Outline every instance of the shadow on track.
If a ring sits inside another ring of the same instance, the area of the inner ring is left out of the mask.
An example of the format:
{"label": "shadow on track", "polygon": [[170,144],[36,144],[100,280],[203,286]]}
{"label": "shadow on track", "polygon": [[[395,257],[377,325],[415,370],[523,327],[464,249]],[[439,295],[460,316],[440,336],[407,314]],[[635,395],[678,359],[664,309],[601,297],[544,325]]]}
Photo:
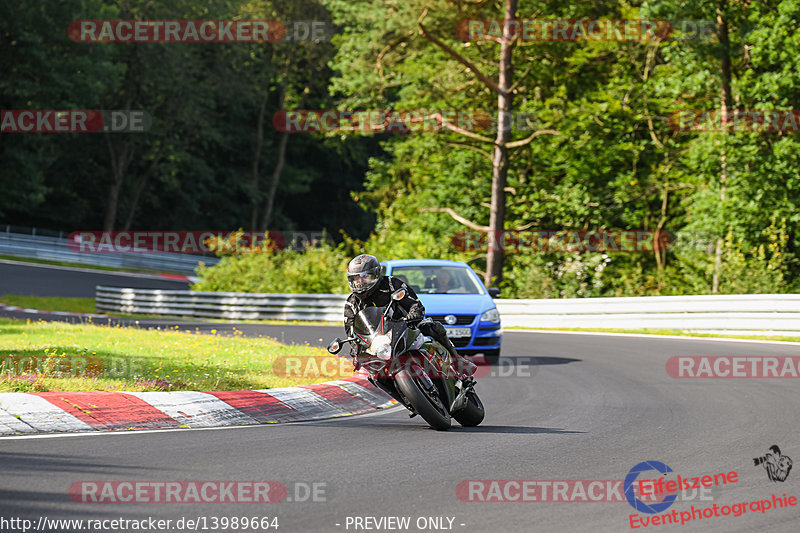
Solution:
{"label": "shadow on track", "polygon": [[[554,428],[531,426],[502,426],[482,425],[475,427],[463,427],[454,421],[450,430],[446,432],[437,432],[425,424],[421,419],[418,424],[406,419],[400,419],[395,422],[375,421],[366,422],[364,418],[355,417],[349,418],[330,419],[315,421],[300,422],[296,424],[321,425],[332,421],[339,427],[347,427],[363,429],[370,431],[381,431],[385,430],[396,431],[400,429],[412,431],[417,430],[429,430],[435,433],[447,434],[466,433],[502,434],[583,434],[586,431],[573,431],[560,428]],[[399,414],[404,412],[398,410]]]}
{"label": "shadow on track", "polygon": [[[550,356],[509,356],[503,355],[497,365],[513,366],[528,365],[559,365],[582,361],[582,359]],[[491,366],[485,363],[479,363],[479,366]]]}
{"label": "shadow on track", "polygon": [[476,427],[462,427],[454,424],[450,430],[459,433],[476,433],[499,434],[583,434],[587,432],[583,431],[574,431],[557,428],[538,427],[532,426],[502,426],[480,425]]}
{"label": "shadow on track", "polygon": [[[12,517],[32,520],[34,528],[39,518],[45,516],[52,520],[51,524],[58,520],[98,520],[118,518],[122,516],[119,509],[109,506],[105,508],[101,505],[78,504],[71,502],[66,486],[62,492],[29,491],[16,489],[12,490],[0,489],[0,513],[6,518]],[[63,527],[56,529],[46,529],[46,531],[76,531],[85,528],[87,524],[84,524],[83,528],[73,529],[74,525],[70,526],[62,523]],[[9,531],[24,531],[20,525],[20,529],[13,529]]]}
{"label": "shadow on track", "polygon": [[90,458],[78,456],[63,456],[48,454],[0,452],[0,472],[7,475],[14,472],[33,472],[37,471],[50,472],[75,472],[87,474],[94,471],[101,473],[112,471],[124,472],[129,471],[134,472],[140,469],[139,467],[119,465],[118,460],[106,462],[98,461],[94,458]]}

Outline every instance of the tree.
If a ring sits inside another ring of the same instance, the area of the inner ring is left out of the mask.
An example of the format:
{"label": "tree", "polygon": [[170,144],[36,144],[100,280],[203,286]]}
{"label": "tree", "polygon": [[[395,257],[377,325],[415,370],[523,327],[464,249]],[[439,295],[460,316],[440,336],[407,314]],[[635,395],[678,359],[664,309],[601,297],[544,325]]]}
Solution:
{"label": "tree", "polygon": [[[337,86],[345,92],[348,102],[364,102],[365,94],[373,96],[371,104],[387,103],[405,107],[413,103],[435,104],[448,99],[441,90],[432,90],[430,96],[420,94],[421,79],[407,80],[409,69],[418,68],[423,72],[447,72],[446,77],[458,78],[460,87],[469,87],[469,96],[464,101],[488,101],[491,94],[495,96],[496,131],[494,139],[470,131],[439,118],[443,127],[466,140],[449,144],[488,156],[491,161],[491,182],[488,226],[476,223],[450,207],[429,207],[424,210],[445,212],[458,222],[471,229],[486,232],[491,236],[486,259],[485,281],[487,285],[501,281],[503,260],[502,242],[506,220],[506,190],[509,167],[509,149],[527,147],[538,135],[558,133],[550,128],[542,128],[519,140],[512,141],[511,113],[513,109],[513,94],[516,89],[513,78],[513,54],[516,45],[506,26],[503,37],[489,43],[501,45],[495,73],[487,74],[477,63],[485,63],[492,52],[490,48],[464,47],[457,51],[448,41],[455,41],[455,29],[461,18],[479,18],[476,11],[465,13],[460,2],[455,7],[438,5],[437,18],[432,22],[436,29],[429,28],[426,19],[433,9],[411,1],[400,12],[387,15],[390,30],[381,36],[381,42],[389,43],[378,52],[370,41],[359,43],[367,46],[359,50],[357,62],[361,63],[371,57],[375,58],[378,76],[359,80],[371,85],[366,91],[340,79]],[[375,24],[376,18],[387,16],[368,2],[354,7],[332,2],[332,9],[340,14],[355,17],[358,23],[352,31]],[[339,66],[354,62],[351,46],[357,39],[354,32],[345,37],[349,41],[340,48]],[[417,41],[414,48],[406,47],[417,34],[439,49],[444,55],[434,55]],[[505,20],[515,19],[517,15],[517,0],[505,0],[503,14]],[[407,19],[416,10],[421,13],[417,18],[416,28],[408,28]],[[387,73],[390,60],[397,71],[404,73],[392,79]],[[396,87],[402,87],[398,93],[409,92],[411,99],[393,98]],[[477,146],[484,143],[491,146],[490,152]],[[444,32],[451,35],[450,39],[439,37]]]}

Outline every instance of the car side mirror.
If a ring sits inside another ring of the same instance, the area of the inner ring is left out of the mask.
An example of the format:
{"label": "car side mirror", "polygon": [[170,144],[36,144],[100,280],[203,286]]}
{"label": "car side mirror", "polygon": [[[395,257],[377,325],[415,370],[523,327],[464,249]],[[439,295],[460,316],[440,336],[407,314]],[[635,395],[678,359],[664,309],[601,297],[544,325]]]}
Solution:
{"label": "car side mirror", "polygon": [[501,294],[500,289],[496,287],[488,287],[488,292],[491,298],[499,298]]}
{"label": "car side mirror", "polygon": [[327,349],[329,353],[334,354],[338,353],[341,349],[342,347],[342,343],[341,339],[337,338],[336,338],[328,345]]}

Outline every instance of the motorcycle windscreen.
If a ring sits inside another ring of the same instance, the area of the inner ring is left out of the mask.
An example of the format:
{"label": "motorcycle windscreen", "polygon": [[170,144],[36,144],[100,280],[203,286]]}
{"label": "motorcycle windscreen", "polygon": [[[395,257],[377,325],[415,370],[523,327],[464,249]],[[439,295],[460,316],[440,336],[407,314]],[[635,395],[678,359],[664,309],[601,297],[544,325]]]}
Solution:
{"label": "motorcycle windscreen", "polygon": [[401,351],[405,350],[406,342],[407,325],[402,322],[384,318],[385,307],[368,307],[357,314],[354,320],[354,332],[366,342],[370,342],[372,337],[377,334],[389,334],[393,341],[393,347],[395,352]]}
{"label": "motorcycle windscreen", "polygon": [[387,325],[382,317],[386,307],[367,307],[356,315],[354,322],[354,330],[356,334],[366,340],[375,334],[384,333],[384,329]]}

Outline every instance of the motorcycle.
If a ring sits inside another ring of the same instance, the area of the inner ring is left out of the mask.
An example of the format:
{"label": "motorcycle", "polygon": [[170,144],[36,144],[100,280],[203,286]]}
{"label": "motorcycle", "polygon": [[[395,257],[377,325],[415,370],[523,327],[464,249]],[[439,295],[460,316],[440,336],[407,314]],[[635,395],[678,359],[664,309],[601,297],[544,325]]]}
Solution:
{"label": "motorcycle", "polygon": [[439,342],[411,327],[401,318],[395,318],[398,310],[395,303],[405,297],[405,289],[399,289],[392,294],[390,304],[385,307],[368,307],[357,314],[354,321],[354,337],[343,340],[336,338],[328,345],[328,351],[333,354],[339,353],[345,343],[354,343],[358,348],[356,359],[360,368],[364,368],[368,373],[370,382],[390,395],[410,411],[410,418],[419,415],[433,428],[440,431],[450,429],[452,417],[464,427],[478,426],[483,420],[485,413],[483,404],[474,389],[474,381],[463,385],[456,372],[452,355]]}

